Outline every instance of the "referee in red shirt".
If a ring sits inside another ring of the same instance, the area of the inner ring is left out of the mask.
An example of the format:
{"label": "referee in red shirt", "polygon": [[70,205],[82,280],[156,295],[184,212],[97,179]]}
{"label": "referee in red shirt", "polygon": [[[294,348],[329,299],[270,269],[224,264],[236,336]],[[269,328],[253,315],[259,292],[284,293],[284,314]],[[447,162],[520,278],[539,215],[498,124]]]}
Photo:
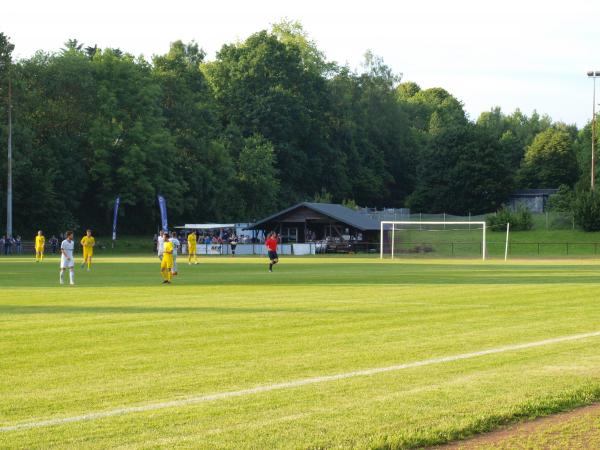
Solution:
{"label": "referee in red shirt", "polygon": [[268,252],[268,256],[270,261],[269,266],[269,272],[272,272],[273,265],[278,263],[278,259],[277,250],[278,241],[277,236],[275,232],[271,232],[268,236],[265,242],[266,247]]}

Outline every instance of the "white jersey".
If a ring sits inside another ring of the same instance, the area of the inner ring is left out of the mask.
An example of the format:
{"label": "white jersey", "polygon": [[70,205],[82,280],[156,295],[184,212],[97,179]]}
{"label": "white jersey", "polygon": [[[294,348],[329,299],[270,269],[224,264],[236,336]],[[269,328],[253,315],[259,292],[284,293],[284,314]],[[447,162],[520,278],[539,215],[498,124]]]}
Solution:
{"label": "white jersey", "polygon": [[74,266],[74,262],[73,253],[75,244],[73,240],[70,241],[66,239],[61,242],[61,263],[60,261],[61,268],[66,268]]}
{"label": "white jersey", "polygon": [[178,239],[173,237],[170,241],[172,242],[173,246],[173,256],[176,257],[178,252],[178,249],[180,246],[181,245],[179,240]]}
{"label": "white jersey", "polygon": [[164,238],[161,236],[158,237],[157,246],[157,251],[159,256],[164,254]]}

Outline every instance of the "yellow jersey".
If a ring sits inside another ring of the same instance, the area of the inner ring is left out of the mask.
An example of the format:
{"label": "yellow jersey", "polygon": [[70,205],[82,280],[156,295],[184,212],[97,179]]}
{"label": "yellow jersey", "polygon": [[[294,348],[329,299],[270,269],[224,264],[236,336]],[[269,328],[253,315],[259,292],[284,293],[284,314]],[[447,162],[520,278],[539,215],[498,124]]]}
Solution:
{"label": "yellow jersey", "polygon": [[196,234],[194,233],[190,233],[187,237],[188,244],[189,246],[193,246],[196,245],[197,240],[196,239]]}
{"label": "yellow jersey", "polygon": [[82,247],[87,248],[93,248],[95,244],[95,238],[93,237],[84,236],[81,240],[81,243]]}
{"label": "yellow jersey", "polygon": [[163,246],[164,252],[164,256],[172,257],[173,255],[173,243],[170,241],[166,242],[165,242]]}
{"label": "yellow jersey", "polygon": [[35,247],[38,248],[44,247],[45,243],[45,238],[42,234],[42,236],[37,235],[35,238]]}

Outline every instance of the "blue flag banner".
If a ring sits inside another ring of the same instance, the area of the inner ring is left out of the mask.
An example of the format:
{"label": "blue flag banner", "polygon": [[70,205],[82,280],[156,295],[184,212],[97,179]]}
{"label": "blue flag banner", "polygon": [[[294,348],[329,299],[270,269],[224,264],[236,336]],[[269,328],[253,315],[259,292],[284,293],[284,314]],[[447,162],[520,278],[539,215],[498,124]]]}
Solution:
{"label": "blue flag banner", "polygon": [[161,222],[162,228],[164,231],[168,231],[167,209],[166,201],[164,197],[160,195],[157,196],[158,200],[161,217]]}
{"label": "blue flag banner", "polygon": [[112,233],[112,240],[116,240],[117,221],[119,205],[120,205],[120,196],[117,196],[114,206],[113,224]]}

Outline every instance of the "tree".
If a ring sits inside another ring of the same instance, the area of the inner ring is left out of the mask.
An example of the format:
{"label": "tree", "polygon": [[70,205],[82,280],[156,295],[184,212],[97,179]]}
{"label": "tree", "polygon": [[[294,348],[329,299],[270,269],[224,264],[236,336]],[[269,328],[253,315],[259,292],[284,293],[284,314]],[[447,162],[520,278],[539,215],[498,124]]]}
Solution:
{"label": "tree", "polygon": [[182,211],[184,201],[184,192],[189,188],[176,169],[180,162],[173,138],[167,127],[162,108],[162,92],[160,86],[152,76],[150,65],[129,55],[120,55],[110,50],[105,50],[96,55],[90,63],[97,83],[96,105],[89,133],[90,152],[87,156],[90,189],[87,193],[89,199],[93,199],[104,214],[106,223],[110,216],[110,208],[116,196],[120,195],[128,220],[123,222],[136,229],[152,229],[158,218],[155,205],[157,193],[166,196],[172,211]]}
{"label": "tree", "polygon": [[243,139],[258,133],[271,142],[276,150],[277,165],[282,182],[282,202],[288,203],[299,199],[319,189],[328,175],[328,164],[332,157],[328,148],[325,128],[328,97],[324,79],[318,74],[305,69],[302,57],[302,49],[290,42],[282,43],[275,34],[262,31],[251,36],[243,43],[224,46],[217,54],[217,61],[203,65],[217,103],[220,120],[224,127],[238,129]]}
{"label": "tree", "polygon": [[75,52],[81,52],[83,48],[84,44],[79,42],[77,39],[69,39],[64,43],[65,47],[61,49],[62,53]]}
{"label": "tree", "polygon": [[600,196],[598,192],[587,189],[579,189],[575,194],[573,205],[573,211],[575,223],[585,231],[600,231]]}
{"label": "tree", "polygon": [[554,128],[551,128],[537,134],[531,145],[527,147],[526,151],[518,177],[522,186],[537,188],[554,188],[562,184],[572,186],[578,178],[578,168],[576,155],[573,147],[572,140],[568,132]]}
{"label": "tree", "polygon": [[275,152],[271,143],[260,135],[254,135],[245,139],[244,146],[240,153],[238,163],[238,175],[239,191],[244,201],[246,213],[246,217],[255,220],[273,211],[279,191],[279,183],[275,166]]}
{"label": "tree", "polygon": [[507,199],[512,187],[508,180],[509,172],[497,142],[485,133],[472,126],[466,127],[445,128],[433,135],[429,143],[423,151],[417,174],[417,186],[407,202],[413,210],[437,213],[444,212],[461,215],[465,215],[470,212],[476,214],[498,209]]}
{"label": "tree", "polygon": [[174,215],[177,220],[186,218],[190,221],[207,220],[224,220],[236,212],[241,212],[236,200],[235,189],[236,168],[227,140],[223,137],[216,111],[216,105],[206,78],[200,69],[205,56],[204,51],[194,42],[186,44],[180,41],[172,42],[168,54],[153,57],[153,76],[162,87],[162,110],[166,121],[166,125],[174,139],[177,156],[178,175],[187,185],[184,195],[183,208]]}
{"label": "tree", "polygon": [[323,52],[319,50],[316,44],[309,36],[304,29],[300,22],[296,21],[283,20],[272,25],[271,30],[272,34],[282,43],[291,47],[299,50],[302,63],[305,69],[316,74],[326,76],[334,72],[337,68],[335,64],[327,61]]}

